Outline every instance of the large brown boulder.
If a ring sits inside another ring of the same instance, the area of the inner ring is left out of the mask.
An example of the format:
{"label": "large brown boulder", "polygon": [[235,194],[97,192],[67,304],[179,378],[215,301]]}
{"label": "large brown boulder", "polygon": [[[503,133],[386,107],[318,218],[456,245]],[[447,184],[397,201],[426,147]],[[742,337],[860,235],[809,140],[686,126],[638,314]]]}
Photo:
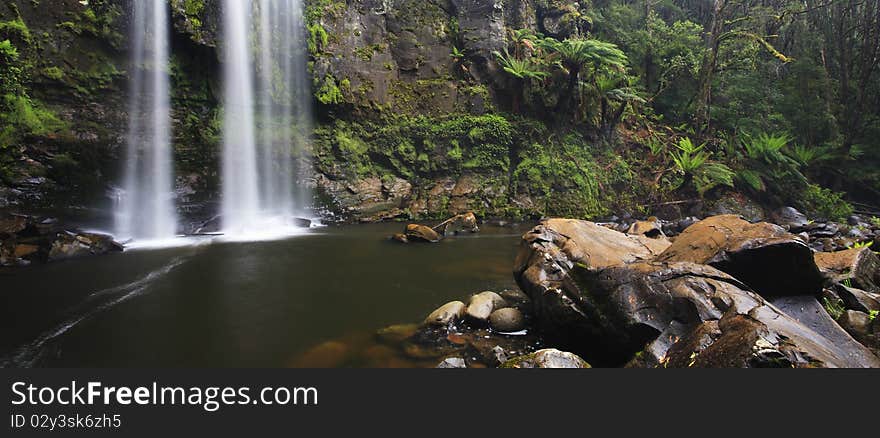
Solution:
{"label": "large brown boulder", "polygon": [[684,262],[644,262],[595,271],[575,266],[572,272],[574,283],[581,294],[572,298],[584,313],[583,333],[616,344],[618,352],[634,355],[631,364],[639,366],[760,367],[880,367],[880,360],[866,348],[838,329],[832,336],[802,323],[768,302],[741,282],[711,267]]}
{"label": "large brown boulder", "polygon": [[824,276],[830,280],[842,283],[850,280],[852,286],[871,292],[877,292],[880,285],[880,258],[867,247],[855,248],[843,251],[825,253],[825,252],[816,253],[814,257],[819,269]]}
{"label": "large brown boulder", "polygon": [[705,219],[687,228],[656,260],[666,262],[686,262],[710,265],[742,281],[765,297],[803,295],[820,295],[824,281],[813,259],[813,253],[802,239],[788,232],[780,226],[768,223],[750,223],[735,215],[721,215]]}
{"label": "large brown boulder", "polygon": [[771,304],[741,281],[713,267],[692,262],[656,261],[656,256],[670,245],[651,246],[663,242],[639,236],[630,236],[584,221],[554,219],[545,221],[524,235],[514,270],[517,282],[531,298],[537,322],[548,336],[597,365],[612,366],[628,362],[633,366],[714,366],[879,367],[880,359],[840,330],[833,330],[833,323],[827,315],[820,319],[824,327],[806,325]]}

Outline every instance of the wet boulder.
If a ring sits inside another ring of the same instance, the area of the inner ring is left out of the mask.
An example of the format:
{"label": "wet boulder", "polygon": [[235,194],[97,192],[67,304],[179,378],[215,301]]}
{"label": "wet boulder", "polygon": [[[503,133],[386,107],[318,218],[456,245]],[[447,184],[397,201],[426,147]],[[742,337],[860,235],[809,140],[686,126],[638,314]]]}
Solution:
{"label": "wet boulder", "polygon": [[409,243],[408,239],[406,235],[407,234],[400,233],[396,233],[391,236],[390,240],[401,243],[405,243],[403,244]]}
{"label": "wet boulder", "polygon": [[501,308],[492,312],[489,317],[489,323],[491,328],[499,332],[517,332],[523,330],[525,327],[525,319],[523,314],[517,308]]}
{"label": "wet boulder", "polygon": [[440,241],[441,237],[438,233],[429,227],[417,224],[409,224],[406,228],[405,234],[408,241],[411,242],[424,242],[435,243]]}
{"label": "wet boulder", "polygon": [[670,262],[685,262],[710,265],[742,281],[764,296],[819,295],[824,281],[813,259],[813,253],[803,240],[777,225],[766,223],[752,224],[732,214],[707,218],[691,226],[676,238],[675,242],[658,257],[657,261]]}
{"label": "wet boulder", "polygon": [[871,292],[878,292],[880,284],[880,258],[868,248],[864,247],[835,252],[821,252],[814,255],[815,261],[821,273],[829,280],[841,283],[849,282],[854,287]]}
{"label": "wet boulder", "polygon": [[455,324],[464,317],[466,307],[464,303],[460,301],[453,301],[443,305],[428,315],[424,321],[424,325],[447,326]]}
{"label": "wet boulder", "polygon": [[495,292],[485,291],[472,296],[465,311],[466,317],[472,321],[477,322],[486,322],[490,316],[496,309],[500,309],[506,307],[506,303],[503,298]]}
{"label": "wet boulder", "polygon": [[57,261],[89,255],[100,255],[115,252],[123,252],[123,246],[113,240],[111,236],[94,233],[83,233],[63,232],[57,234],[52,242],[48,252],[48,261]]}
{"label": "wet boulder", "polygon": [[556,349],[542,349],[530,354],[516,357],[507,361],[501,365],[501,368],[571,368],[575,369],[592,368],[589,364],[580,357],[573,353],[561,351]]}
{"label": "wet boulder", "polygon": [[445,221],[433,228],[437,232],[442,235],[452,235],[465,232],[472,233],[480,232],[477,219],[473,212],[469,212],[467,213],[459,214]]}
{"label": "wet boulder", "polygon": [[564,291],[571,286],[570,270],[577,265],[595,270],[653,259],[669,246],[668,242],[636,235],[629,235],[586,221],[567,219],[550,219],[544,221],[523,236],[514,265],[514,276],[519,286],[531,299],[533,312],[537,317],[538,323],[551,331],[565,330],[569,323],[576,324],[584,317],[577,305]]}

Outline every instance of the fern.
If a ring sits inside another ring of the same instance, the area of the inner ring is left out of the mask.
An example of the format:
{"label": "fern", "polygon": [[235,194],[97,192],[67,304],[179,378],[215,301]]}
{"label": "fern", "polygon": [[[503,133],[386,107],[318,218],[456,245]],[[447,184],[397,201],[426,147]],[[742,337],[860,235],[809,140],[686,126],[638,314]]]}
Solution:
{"label": "fern", "polygon": [[518,59],[512,56],[506,51],[502,54],[496,51],[493,53],[499,61],[499,64],[505,72],[519,79],[526,80],[537,79],[541,79],[549,75],[548,73],[541,70],[540,66],[527,59]]}
{"label": "fern", "polygon": [[734,187],[734,179],[735,173],[727,166],[721,163],[716,163],[707,163],[698,170],[694,180],[697,190],[701,197],[710,190],[721,185],[730,187]]}
{"label": "fern", "polygon": [[747,185],[753,189],[758,192],[762,192],[766,191],[766,186],[763,180],[758,172],[753,170],[745,169],[740,171],[737,175],[738,179],[742,181]]}

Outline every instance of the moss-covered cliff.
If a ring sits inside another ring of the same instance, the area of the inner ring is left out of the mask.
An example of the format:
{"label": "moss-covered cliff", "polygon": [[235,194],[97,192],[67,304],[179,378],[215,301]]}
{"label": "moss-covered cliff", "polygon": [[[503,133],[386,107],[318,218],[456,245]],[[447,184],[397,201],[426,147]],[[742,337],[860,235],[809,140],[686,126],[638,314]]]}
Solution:
{"label": "moss-covered cliff", "polygon": [[[607,188],[629,183],[633,176],[625,161],[606,149],[589,147],[590,140],[529,118],[506,113],[512,94],[511,84],[498,70],[492,52],[506,49],[509,29],[528,27],[564,38],[589,29],[588,8],[577,1],[533,1],[309,0],[305,11],[318,122],[313,149],[314,174],[307,178],[330,209],[346,218],[373,219],[403,216],[443,216],[470,208],[488,215],[562,213],[590,216],[607,212],[618,200]],[[100,206],[110,201],[105,192],[117,179],[119,151],[125,137],[129,1],[107,0],[84,2],[69,0],[48,5],[30,1],[12,1],[0,7],[0,41],[9,40],[17,54],[13,62],[20,70],[18,90],[6,90],[4,117],[29,117],[34,120],[9,121],[16,131],[4,137],[2,204],[31,210],[39,207]],[[180,206],[186,211],[208,213],[218,186],[218,145],[220,141],[218,84],[219,1],[170,0],[174,25],[172,65],[175,148]]]}

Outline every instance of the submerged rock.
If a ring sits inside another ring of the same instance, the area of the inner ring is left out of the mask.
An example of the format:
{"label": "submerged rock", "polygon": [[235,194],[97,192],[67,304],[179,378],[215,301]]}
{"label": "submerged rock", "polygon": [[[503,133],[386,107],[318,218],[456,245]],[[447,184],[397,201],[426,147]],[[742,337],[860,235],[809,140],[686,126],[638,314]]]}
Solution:
{"label": "submerged rock", "polygon": [[723,215],[705,219],[693,225],[678,236],[675,242],[658,257],[657,261],[672,262],[686,262],[710,265],[744,282],[764,296],[819,295],[822,289],[823,279],[814,261],[812,252],[803,241],[777,225],[766,223],[752,224],[734,215]]}
{"label": "submerged rock", "polygon": [[408,239],[406,235],[406,234],[401,233],[397,233],[393,235],[392,235],[390,239],[397,242],[402,243],[409,243]]}
{"label": "submerged rock", "polygon": [[418,329],[418,325],[414,324],[397,324],[378,330],[376,333],[377,338],[382,342],[389,344],[396,344],[402,342],[415,334]]}
{"label": "submerged rock", "polygon": [[533,353],[511,359],[502,364],[501,368],[592,368],[589,364],[581,358],[573,353],[561,351],[556,349],[543,349]]}

